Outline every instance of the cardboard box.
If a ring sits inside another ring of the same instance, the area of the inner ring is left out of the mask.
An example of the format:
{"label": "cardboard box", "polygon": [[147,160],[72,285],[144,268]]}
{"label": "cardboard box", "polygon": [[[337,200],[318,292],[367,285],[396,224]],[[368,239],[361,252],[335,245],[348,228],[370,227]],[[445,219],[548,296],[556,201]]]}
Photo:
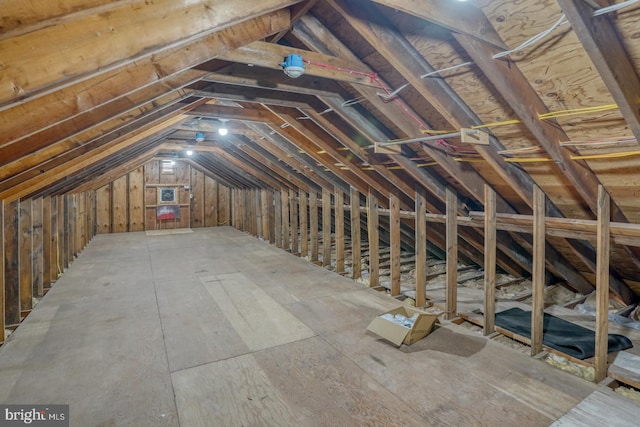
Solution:
{"label": "cardboard box", "polygon": [[[372,321],[367,328],[367,330],[389,341],[399,348],[403,343],[409,345],[423,338],[432,332],[436,323],[438,323],[438,315],[434,314],[429,314],[417,309],[406,306],[402,306],[381,314]],[[411,329],[395,323],[381,317],[384,313],[393,315],[400,314],[410,318],[417,313],[418,317]]]}

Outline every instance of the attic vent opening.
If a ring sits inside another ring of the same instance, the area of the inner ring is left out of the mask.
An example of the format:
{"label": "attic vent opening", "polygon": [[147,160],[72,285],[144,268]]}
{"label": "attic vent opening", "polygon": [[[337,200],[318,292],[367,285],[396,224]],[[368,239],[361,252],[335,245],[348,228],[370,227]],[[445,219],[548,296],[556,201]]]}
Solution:
{"label": "attic vent opening", "polygon": [[161,163],[161,173],[164,174],[175,174],[175,168],[176,164],[174,160],[162,160]]}

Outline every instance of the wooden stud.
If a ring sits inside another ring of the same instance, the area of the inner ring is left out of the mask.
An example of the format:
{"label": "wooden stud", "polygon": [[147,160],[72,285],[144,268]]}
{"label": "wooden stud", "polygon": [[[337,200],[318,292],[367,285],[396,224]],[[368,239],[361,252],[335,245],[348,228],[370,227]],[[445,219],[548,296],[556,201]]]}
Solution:
{"label": "wooden stud", "polygon": [[280,192],[276,190],[274,191],[275,209],[275,241],[276,247],[281,248],[283,247],[282,222],[282,200]]}
{"label": "wooden stud", "polygon": [[125,175],[113,181],[111,188],[112,188],[111,214],[113,222],[112,225],[112,232],[115,233],[128,232],[128,187],[127,176]]}
{"label": "wooden stud", "polygon": [[400,252],[401,248],[400,211],[400,205],[399,190],[395,187],[391,189],[389,202],[390,208],[390,231],[391,278],[391,296],[397,296],[401,294],[400,279]]}
{"label": "wooden stud", "polygon": [[355,188],[351,186],[350,191],[351,219],[351,234],[352,256],[352,278],[357,279],[361,278],[361,229],[360,206],[360,192]]}
{"label": "wooden stud", "polygon": [[52,279],[51,278],[51,272],[52,266],[51,262],[52,256],[51,243],[52,239],[51,208],[51,197],[44,197],[42,203],[42,251],[43,267],[42,276],[43,274],[42,283],[43,289],[50,288]]}
{"label": "wooden stud", "polygon": [[269,240],[270,244],[275,245],[275,213],[274,198],[273,200],[274,194],[272,190],[267,190],[267,201],[269,212]]}
{"label": "wooden stud", "polygon": [[308,231],[308,204],[307,193],[300,188],[298,192],[299,206],[300,230],[300,251],[303,257],[307,257],[309,252]]}
{"label": "wooden stud", "polygon": [[20,311],[30,310],[32,307],[33,287],[32,278],[33,271],[32,258],[33,245],[32,224],[32,200],[29,199],[20,201],[19,206],[19,270],[20,292]]}
{"label": "wooden stud", "polygon": [[51,213],[50,217],[51,229],[51,238],[49,243],[51,255],[49,259],[50,269],[50,287],[55,282],[56,282],[60,271],[59,264],[59,249],[58,242],[59,238],[58,215],[58,197],[51,197]]}
{"label": "wooden stud", "polygon": [[457,224],[457,193],[452,189],[448,187],[446,189],[446,311],[445,318],[451,319],[457,316],[457,261],[458,257]]}
{"label": "wooden stud", "polygon": [[256,223],[256,236],[264,239],[263,222],[262,198],[262,191],[259,189],[255,189],[254,194],[255,201]]}
{"label": "wooden stud", "polygon": [[290,218],[289,200],[288,189],[283,188],[281,192],[282,202],[282,227],[283,249],[289,251],[291,247],[290,224],[291,219]]}
{"label": "wooden stud", "polygon": [[[58,196],[57,208],[58,208],[57,218],[58,222],[58,240],[57,238],[58,263],[59,273],[62,274],[67,267],[66,237],[67,235],[66,225],[67,221],[66,216],[66,198],[63,196]],[[109,209],[109,215],[111,212]]]}
{"label": "wooden stud", "polygon": [[543,327],[544,305],[545,265],[545,193],[536,185],[533,190],[533,252],[532,285],[531,344],[531,355],[535,356],[543,350]]}
{"label": "wooden stud", "polygon": [[606,378],[608,371],[607,365],[608,345],[608,324],[609,288],[610,234],[610,196],[602,185],[599,185],[598,190],[597,262],[596,283],[596,322],[595,345],[595,375],[594,382],[598,383]]}
{"label": "wooden stud", "polygon": [[270,241],[269,224],[269,207],[268,190],[262,188],[261,193],[261,207],[262,217],[261,215],[262,223],[262,236],[265,241]]}
{"label": "wooden stud", "polygon": [[205,175],[205,227],[214,227],[218,226],[218,185],[217,181],[210,177]]}
{"label": "wooden stud", "polygon": [[331,246],[332,242],[331,235],[331,194],[328,189],[322,188],[322,220],[323,242],[323,261],[322,265],[325,267],[331,265]]}
{"label": "wooden stud", "polygon": [[4,205],[4,265],[5,269],[4,276],[4,295],[5,317],[5,325],[12,325],[20,323],[20,281],[19,258],[19,201],[15,201]]}
{"label": "wooden stud", "polygon": [[426,227],[426,190],[419,185],[416,189],[415,209],[416,213],[415,226],[415,254],[416,276],[416,296],[415,301],[416,307],[422,307],[426,305],[427,248]]}
{"label": "wooden stud", "polygon": [[315,191],[311,191],[309,194],[310,227],[311,260],[313,262],[317,262],[319,258],[318,249],[318,214],[317,199],[317,195]]}
{"label": "wooden stud", "polygon": [[199,228],[204,226],[205,205],[204,194],[204,174],[194,168],[190,168],[190,193],[191,197],[190,202],[190,227],[195,228]]}
{"label": "wooden stud", "polygon": [[294,189],[290,189],[289,192],[290,204],[291,226],[291,247],[292,253],[297,254],[299,251],[299,236],[298,234],[299,222],[298,203],[296,199],[296,193]]}
{"label": "wooden stud", "polygon": [[[111,184],[108,184],[96,190],[97,216],[97,233],[100,234],[111,233]],[[155,211],[153,216],[155,219]],[[153,189],[154,193],[155,195],[155,189]]]}
{"label": "wooden stud", "polygon": [[129,197],[128,214],[129,232],[144,231],[144,198],[144,176],[143,167],[139,167],[128,174],[128,189]]}
{"label": "wooden stud", "polygon": [[335,211],[334,215],[335,221],[335,234],[336,256],[336,262],[335,271],[338,273],[344,273],[345,244],[344,239],[344,192],[339,188],[335,186],[334,193],[334,199]]}
{"label": "wooden stud", "polygon": [[379,284],[379,228],[378,205],[378,198],[370,187],[368,195],[367,222],[368,231],[369,257],[369,287],[377,287]]}
{"label": "wooden stud", "polygon": [[495,297],[496,275],[496,193],[489,185],[485,184],[485,204],[485,225],[484,230],[485,240],[484,244],[485,248],[484,253],[484,328],[483,332],[485,336],[489,335],[494,332],[495,326]]}

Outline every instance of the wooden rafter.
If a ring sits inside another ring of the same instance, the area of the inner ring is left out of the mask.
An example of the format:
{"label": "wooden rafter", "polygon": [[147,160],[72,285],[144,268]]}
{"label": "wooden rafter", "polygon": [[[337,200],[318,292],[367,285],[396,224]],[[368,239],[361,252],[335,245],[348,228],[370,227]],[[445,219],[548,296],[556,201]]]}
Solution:
{"label": "wooden rafter", "polygon": [[607,16],[593,17],[594,9],[585,2],[580,0],[557,0],[559,4],[588,55],[599,73],[626,121],[629,128],[638,141],[640,141],[640,78],[613,24]]}

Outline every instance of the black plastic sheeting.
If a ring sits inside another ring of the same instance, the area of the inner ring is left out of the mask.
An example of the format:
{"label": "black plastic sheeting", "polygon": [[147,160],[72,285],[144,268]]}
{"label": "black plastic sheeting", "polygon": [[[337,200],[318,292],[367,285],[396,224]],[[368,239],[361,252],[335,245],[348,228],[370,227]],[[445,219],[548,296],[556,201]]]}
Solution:
{"label": "black plastic sheeting", "polygon": [[[586,359],[595,356],[595,332],[591,330],[551,315],[544,313],[543,328],[543,344],[558,351],[579,359]],[[531,312],[516,308],[512,308],[495,314],[495,325],[524,337],[531,338]],[[608,334],[608,353],[616,352],[633,347],[631,342],[627,337],[617,334]]]}

